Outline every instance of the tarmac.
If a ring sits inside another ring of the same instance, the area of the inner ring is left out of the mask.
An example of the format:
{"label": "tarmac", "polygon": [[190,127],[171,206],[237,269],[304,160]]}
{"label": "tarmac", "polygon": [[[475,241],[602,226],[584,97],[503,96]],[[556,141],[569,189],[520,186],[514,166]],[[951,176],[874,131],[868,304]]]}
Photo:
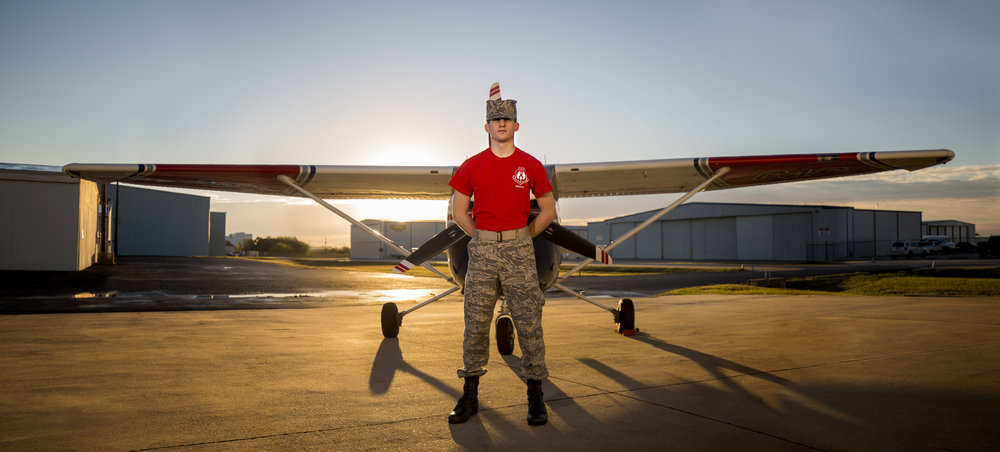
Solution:
{"label": "tarmac", "polygon": [[[480,388],[480,412],[465,424],[449,425],[445,417],[461,394],[462,381],[454,373],[461,364],[462,298],[454,294],[405,316],[398,339],[382,338],[378,317],[384,297],[347,297],[333,292],[308,305],[266,304],[267,309],[204,309],[16,314],[0,315],[0,450],[604,450],[632,448],[650,450],[1000,450],[1000,301],[994,298],[711,295],[635,298],[638,334],[629,338],[614,333],[611,314],[572,298],[548,297],[543,320],[550,377],[543,386],[550,418],[547,426],[528,427],[525,387],[517,373],[519,351],[503,357],[495,349]],[[304,270],[269,266],[284,279]],[[406,282],[418,287],[425,277]],[[417,302],[400,301],[403,310]]]}

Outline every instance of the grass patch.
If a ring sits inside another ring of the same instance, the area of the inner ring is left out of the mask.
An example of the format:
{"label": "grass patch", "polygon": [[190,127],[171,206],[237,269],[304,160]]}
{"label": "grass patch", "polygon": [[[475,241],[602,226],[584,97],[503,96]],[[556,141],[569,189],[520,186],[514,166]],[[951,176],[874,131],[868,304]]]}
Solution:
{"label": "grass patch", "polygon": [[[747,285],[733,284],[704,286],[678,289],[660,295],[723,294],[813,295],[890,296],[971,296],[1000,297],[1000,266],[994,267],[930,269],[884,273],[853,273],[788,279],[786,289],[756,287]],[[243,259],[275,263],[302,268],[325,268],[349,271],[391,273],[395,262],[366,262],[332,258],[238,257]],[[685,268],[595,265],[584,269],[583,274],[590,276],[648,275],[693,272],[740,271],[735,269]],[[435,277],[433,273],[419,265],[405,274],[412,276]],[[446,275],[451,275],[446,262],[432,262],[432,266]],[[560,266],[563,273],[574,266],[568,264]]]}
{"label": "grass patch", "polygon": [[[711,268],[677,267],[655,267],[633,266],[621,266],[594,264],[583,269],[575,275],[600,276],[650,275],[661,274],[685,273],[698,272],[720,272],[741,271],[737,269]],[[564,264],[560,266],[561,272],[565,272],[573,268],[577,264]]]}
{"label": "grass patch", "polygon": [[836,293],[805,290],[771,288],[759,287],[741,284],[721,284],[677,289],[659,295],[694,295],[717,294],[758,295],[840,295]]}
{"label": "grass patch", "polygon": [[938,271],[924,271],[880,273],[854,273],[789,279],[786,283],[787,289],[762,288],[745,285],[718,285],[687,288],[668,292],[663,295],[718,294],[751,294],[792,295],[805,294],[828,295],[875,296],[973,296],[1000,297],[1000,267],[983,268],[951,268]]}
{"label": "grass patch", "polygon": [[1000,296],[1000,278],[972,277],[958,276],[962,273],[954,270],[950,276],[912,274],[900,271],[892,273],[834,275],[802,279],[788,282],[789,289],[835,292],[851,295],[897,296],[902,295],[954,296]]}

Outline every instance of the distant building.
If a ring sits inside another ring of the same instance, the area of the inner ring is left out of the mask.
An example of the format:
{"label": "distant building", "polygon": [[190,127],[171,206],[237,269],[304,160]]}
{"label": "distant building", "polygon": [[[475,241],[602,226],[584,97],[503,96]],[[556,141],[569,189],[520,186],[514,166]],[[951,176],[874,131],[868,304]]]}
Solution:
{"label": "distant building", "polygon": [[[712,203],[688,203],[680,206],[611,251],[613,259],[772,261],[825,261],[888,255],[889,245],[894,240],[919,240],[921,235],[921,212],[861,210],[850,207]],[[588,224],[588,239],[598,245],[606,245],[657,213],[658,209]]]}
{"label": "distant building", "polygon": [[[0,270],[82,270],[97,262],[102,239],[99,232],[102,213],[98,184],[63,174],[60,167],[16,164],[0,164],[0,220]],[[110,254],[162,256],[207,256],[224,255],[226,213],[209,212],[209,198],[205,197],[122,185],[108,184],[107,196],[111,201],[109,226]]]}
{"label": "distant building", "polygon": [[208,256],[223,256],[227,255],[225,234],[226,224],[226,212],[210,212],[209,252]]}
{"label": "distant building", "polygon": [[242,243],[246,240],[253,240],[253,235],[248,233],[242,232],[239,232],[227,235],[225,239],[235,247],[240,247]]}
{"label": "distant building", "polygon": [[[374,220],[366,219],[361,222],[411,252],[445,228],[445,222],[439,221],[394,222],[383,220]],[[350,234],[351,238],[350,258],[362,260],[400,260],[404,257],[397,251],[387,246],[360,229],[359,227],[352,225]],[[443,258],[443,254],[438,257]]]}
{"label": "distant building", "polygon": [[[116,245],[116,254],[122,256],[197,256],[224,255],[225,231],[225,213],[211,214],[209,210],[211,200],[207,197],[127,186],[110,186],[108,192],[112,202],[113,227],[113,240]],[[212,226],[213,218],[217,224]],[[218,243],[212,245],[213,240]]]}
{"label": "distant building", "polygon": [[947,237],[954,243],[966,242],[971,243],[975,243],[976,239],[976,232],[974,224],[953,220],[943,220],[941,221],[928,221],[922,223],[922,237],[937,236],[942,236]]}
{"label": "distant building", "polygon": [[85,269],[98,261],[98,209],[99,199],[97,183],[73,178],[63,173],[59,167],[30,165],[0,164],[0,254],[0,270],[75,271]]}
{"label": "distant building", "polygon": [[[890,243],[897,240],[921,240],[921,212],[859,209],[838,206],[710,203],[687,203],[677,208],[613,249],[611,254],[614,259],[689,261],[763,261],[822,262],[844,259],[888,256]],[[446,226],[442,222],[420,222],[402,223],[379,220],[363,220],[364,224],[411,250],[417,248]],[[657,213],[658,209],[590,223],[586,226],[566,226],[597,245],[606,245]],[[402,256],[356,227],[351,228],[351,259],[399,260]]]}

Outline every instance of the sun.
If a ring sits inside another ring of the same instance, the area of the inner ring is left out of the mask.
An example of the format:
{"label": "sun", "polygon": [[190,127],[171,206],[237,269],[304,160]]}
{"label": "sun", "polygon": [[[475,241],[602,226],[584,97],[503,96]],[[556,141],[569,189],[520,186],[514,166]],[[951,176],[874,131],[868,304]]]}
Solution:
{"label": "sun", "polygon": [[[444,200],[400,200],[336,200],[334,204],[340,207],[357,219],[377,219],[401,222],[414,221],[445,221],[448,202]],[[439,166],[454,164],[447,162],[443,153],[437,152],[426,146],[397,143],[387,143],[366,154],[360,164],[378,166]]]}
{"label": "sun", "polygon": [[456,162],[449,162],[444,154],[422,145],[413,145],[394,143],[389,143],[381,146],[367,153],[361,161],[363,165],[384,166],[431,166],[452,165]]}

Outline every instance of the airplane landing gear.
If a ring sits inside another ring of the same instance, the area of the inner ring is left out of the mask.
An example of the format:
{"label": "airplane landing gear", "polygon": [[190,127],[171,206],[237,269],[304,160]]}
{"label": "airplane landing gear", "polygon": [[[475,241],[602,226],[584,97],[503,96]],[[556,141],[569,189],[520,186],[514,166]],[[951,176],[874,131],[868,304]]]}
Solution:
{"label": "airplane landing gear", "polygon": [[498,352],[502,355],[509,355],[513,353],[514,347],[515,334],[512,319],[508,316],[501,316],[497,318],[495,328],[495,336]]}
{"label": "airplane landing gear", "polygon": [[625,336],[635,336],[635,317],[634,304],[632,300],[628,298],[624,298],[619,301],[617,312],[615,315],[616,327],[616,332]]}
{"label": "airplane landing gear", "polygon": [[560,284],[556,283],[553,287],[612,313],[616,332],[625,336],[634,336],[637,330],[635,327],[635,313],[634,304],[632,300],[628,298],[621,299],[618,304],[617,308],[605,305],[594,299],[572,290],[565,287]]}
{"label": "airplane landing gear", "polygon": [[381,325],[383,336],[386,338],[394,338],[398,336],[399,330],[401,323],[401,318],[398,313],[398,309],[395,303],[389,302],[383,304],[381,314]]}
{"label": "airplane landing gear", "polygon": [[393,338],[397,337],[401,326],[403,317],[408,314],[440,299],[454,292],[459,290],[459,286],[453,286],[447,290],[423,302],[403,311],[399,311],[395,303],[389,302],[383,304],[381,315],[381,327],[384,338]]}
{"label": "airplane landing gear", "polygon": [[[588,258],[560,276],[551,287],[611,312],[613,316],[617,332],[625,336],[632,336],[636,334],[634,305],[631,299],[621,299],[617,309],[603,304],[596,300],[566,287],[560,283],[576,272],[595,260],[595,258]],[[612,249],[619,245],[686,201],[699,192],[703,190],[731,171],[730,167],[723,166],[719,168],[707,179],[696,187],[690,190],[671,204],[620,236],[607,245],[601,248],[600,253],[608,256]]]}

